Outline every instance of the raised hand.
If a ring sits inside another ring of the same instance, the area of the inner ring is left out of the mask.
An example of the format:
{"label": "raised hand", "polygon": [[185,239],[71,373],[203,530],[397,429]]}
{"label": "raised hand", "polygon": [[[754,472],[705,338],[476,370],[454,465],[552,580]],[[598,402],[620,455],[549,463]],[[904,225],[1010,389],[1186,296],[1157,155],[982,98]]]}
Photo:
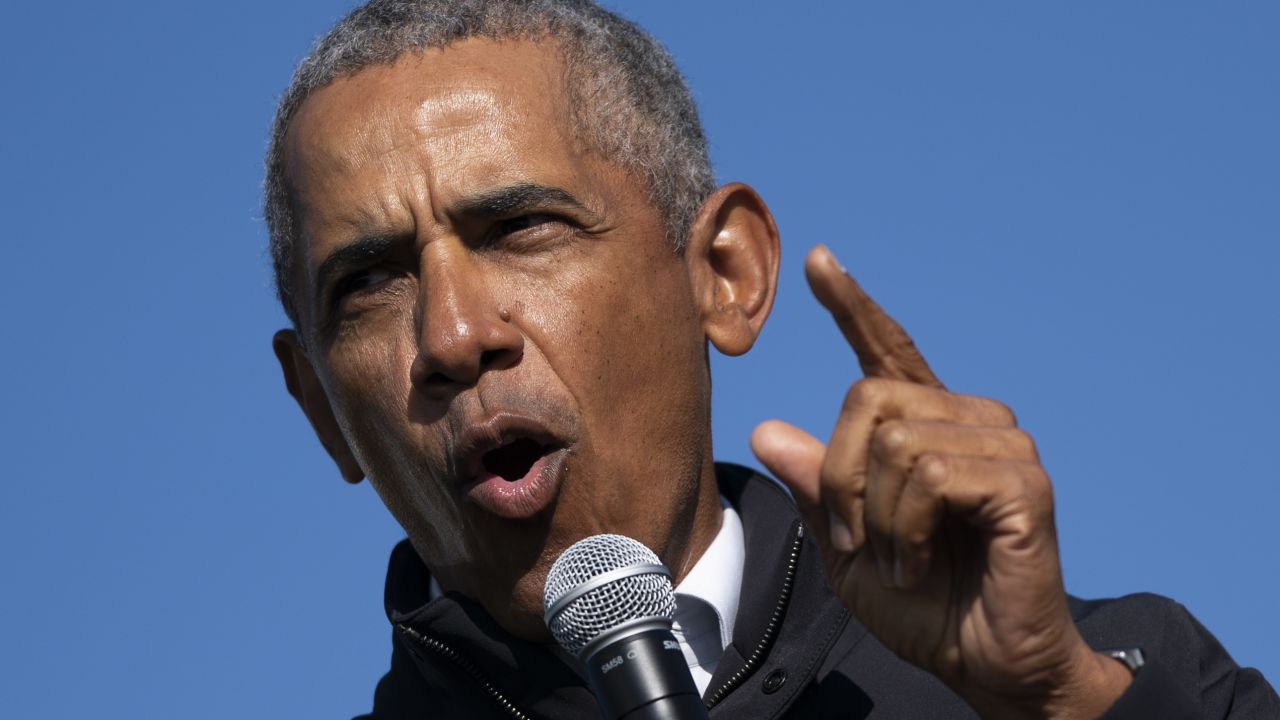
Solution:
{"label": "raised hand", "polygon": [[937,676],[986,717],[1098,717],[1131,682],[1127,668],[1088,649],[1070,619],[1059,563],[1051,486],[1031,438],[1018,428],[1011,410],[992,400],[947,392],[904,330],[867,296],[824,247],[817,247],[806,259],[806,274],[814,294],[830,312],[855,353],[865,376],[848,390],[828,446],[781,420],[762,423],[752,435],[752,449],[766,467],[789,486],[818,542],[830,584],[847,607],[893,652]]}

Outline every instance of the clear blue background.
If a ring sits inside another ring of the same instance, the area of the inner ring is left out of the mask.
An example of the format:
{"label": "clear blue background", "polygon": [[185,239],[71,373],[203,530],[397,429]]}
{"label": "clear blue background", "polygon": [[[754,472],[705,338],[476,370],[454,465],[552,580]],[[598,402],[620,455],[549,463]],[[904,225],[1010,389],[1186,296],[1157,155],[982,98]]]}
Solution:
{"label": "clear blue background", "polygon": [[[611,2],[652,31],[676,54],[702,107],[720,177],[753,182],[775,209],[786,245],[778,307],[757,348],[745,359],[715,359],[718,455],[752,464],[745,437],[759,419],[781,416],[825,437],[856,366],[832,325],[808,294],[799,268],[806,248],[824,241],[905,326],[952,388],[1004,399],[1037,439],[1057,489],[1059,528],[1069,589],[1091,597],[1148,589],[1177,597],[1217,633],[1238,660],[1280,680],[1276,510],[1280,271],[1280,6],[1273,2],[889,3]],[[11,3],[0,31],[0,209],[4,256],[0,421],[5,473],[0,509],[0,717],[346,717],[366,709],[390,653],[381,593],[385,556],[400,534],[369,488],[343,485],[283,387],[268,342],[283,318],[271,295],[259,207],[260,165],[275,101],[311,40],[349,9],[347,1],[70,3]]]}

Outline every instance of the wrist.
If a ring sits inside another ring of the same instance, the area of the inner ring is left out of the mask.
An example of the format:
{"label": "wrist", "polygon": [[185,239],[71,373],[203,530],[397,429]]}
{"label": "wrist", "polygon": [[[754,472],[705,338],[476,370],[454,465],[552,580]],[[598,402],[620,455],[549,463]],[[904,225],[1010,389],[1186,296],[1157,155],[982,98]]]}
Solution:
{"label": "wrist", "polygon": [[1036,684],[1040,690],[1029,695],[996,697],[961,693],[982,718],[1014,718],[1032,720],[1051,718],[1055,720],[1096,720],[1116,702],[1132,682],[1132,672],[1121,662],[1092,650],[1081,640],[1075,651],[1053,672]]}
{"label": "wrist", "polygon": [[1092,650],[1081,641],[1070,668],[1053,689],[1040,717],[1076,720],[1095,720],[1101,716],[1114,704],[1134,680],[1132,671],[1118,660]]}

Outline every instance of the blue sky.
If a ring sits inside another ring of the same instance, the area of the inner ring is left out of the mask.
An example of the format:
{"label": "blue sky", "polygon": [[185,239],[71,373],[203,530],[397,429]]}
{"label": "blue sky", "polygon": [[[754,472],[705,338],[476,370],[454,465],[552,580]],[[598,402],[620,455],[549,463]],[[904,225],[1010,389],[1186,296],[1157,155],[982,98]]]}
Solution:
{"label": "blue sky", "polygon": [[[1203,3],[813,3],[801,8],[743,2],[610,2],[659,36],[684,68],[703,113],[720,179],[751,182],[774,208],[785,242],[778,306],[755,351],[741,359],[714,358],[716,447],[720,458],[753,464],[745,439],[757,421],[780,416],[825,437],[857,366],[805,286],[799,263],[810,245],[825,242],[913,336],[951,388],[1003,399],[1035,437],[1054,483],[1068,589],[1090,597],[1153,590],[1183,601],[1240,660],[1280,679],[1277,463],[1280,271],[1280,7],[1271,2]],[[5,325],[0,414],[9,477],[1,498],[0,717],[165,717],[346,717],[366,709],[390,653],[381,602],[386,555],[401,534],[368,487],[343,485],[283,387],[268,341],[284,320],[271,295],[259,206],[261,160],[274,103],[308,44],[351,6],[336,1],[103,4],[78,1],[10,7],[0,43],[0,207],[10,272],[0,289]]]}

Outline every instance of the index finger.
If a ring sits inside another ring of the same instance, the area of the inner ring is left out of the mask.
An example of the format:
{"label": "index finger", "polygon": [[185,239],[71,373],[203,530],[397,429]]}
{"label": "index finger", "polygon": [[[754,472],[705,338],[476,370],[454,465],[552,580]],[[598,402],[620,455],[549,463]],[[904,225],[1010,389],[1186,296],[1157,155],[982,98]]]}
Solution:
{"label": "index finger", "polygon": [[866,294],[824,245],[819,245],[808,253],[805,264],[806,277],[815,296],[831,314],[856,355],[865,376],[901,380],[941,389],[945,386],[932,371],[906,331]]}

